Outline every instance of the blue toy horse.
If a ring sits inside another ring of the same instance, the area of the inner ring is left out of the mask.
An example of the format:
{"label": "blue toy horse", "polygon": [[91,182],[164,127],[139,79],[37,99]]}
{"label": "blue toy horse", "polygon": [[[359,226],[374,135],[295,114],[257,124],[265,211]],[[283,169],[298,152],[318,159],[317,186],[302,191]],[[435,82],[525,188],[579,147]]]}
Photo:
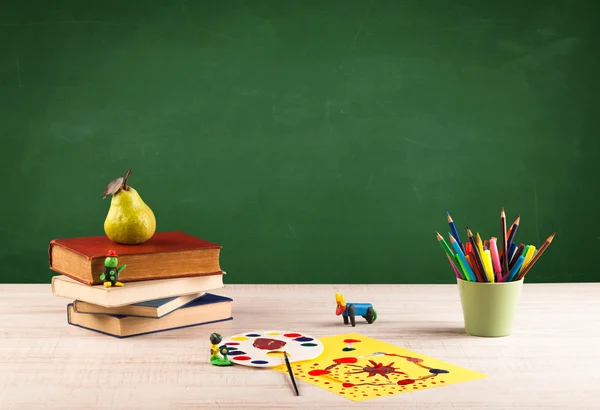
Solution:
{"label": "blue toy horse", "polygon": [[371,303],[346,303],[342,294],[336,292],[336,316],[342,315],[344,322],[346,325],[350,322],[353,327],[356,325],[355,318],[357,316],[361,316],[366,319],[367,323],[372,324],[377,318],[377,313]]}

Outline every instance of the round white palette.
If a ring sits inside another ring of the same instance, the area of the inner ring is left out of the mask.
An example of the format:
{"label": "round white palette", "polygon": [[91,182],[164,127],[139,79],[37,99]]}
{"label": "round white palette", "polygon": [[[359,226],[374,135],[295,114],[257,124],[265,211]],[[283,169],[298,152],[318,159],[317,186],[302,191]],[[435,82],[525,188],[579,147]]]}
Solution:
{"label": "round white palette", "polygon": [[270,330],[266,331],[247,332],[235,335],[223,340],[221,345],[226,345],[230,350],[228,357],[231,361],[237,364],[254,367],[271,367],[278,366],[285,363],[283,352],[286,351],[289,362],[293,362],[313,359],[321,355],[324,350],[324,346],[318,339],[308,335],[289,331],[282,331]]}

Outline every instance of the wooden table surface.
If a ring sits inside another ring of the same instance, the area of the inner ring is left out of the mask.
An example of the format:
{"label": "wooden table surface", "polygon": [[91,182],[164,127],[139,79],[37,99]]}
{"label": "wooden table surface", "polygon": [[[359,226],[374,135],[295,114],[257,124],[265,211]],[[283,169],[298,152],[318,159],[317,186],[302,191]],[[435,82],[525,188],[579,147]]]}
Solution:
{"label": "wooden table surface", "polygon": [[[204,327],[196,327],[125,339],[118,339],[69,325],[66,321],[66,299],[52,296],[49,285],[0,285],[0,409],[183,409],[314,408],[341,409],[354,408],[453,409],[600,409],[600,283],[586,284],[525,284],[513,336],[501,338],[482,338],[466,335],[462,328],[462,314],[456,285],[374,285],[370,286],[232,285],[215,292],[233,298],[234,320]],[[488,378],[356,403],[299,380],[300,397],[294,395],[287,375],[271,370],[235,366],[221,368],[209,365],[209,334],[216,331],[225,336],[260,329],[294,330],[318,337],[355,332],[485,374]],[[334,291],[342,291],[347,300],[372,302],[380,316],[372,326],[361,319],[355,328],[344,326],[341,318],[335,316]]]}

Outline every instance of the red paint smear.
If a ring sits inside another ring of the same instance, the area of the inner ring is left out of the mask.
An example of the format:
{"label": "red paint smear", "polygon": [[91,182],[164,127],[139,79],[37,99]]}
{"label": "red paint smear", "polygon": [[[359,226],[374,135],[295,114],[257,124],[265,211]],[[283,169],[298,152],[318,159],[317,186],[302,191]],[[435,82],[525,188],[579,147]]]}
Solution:
{"label": "red paint smear", "polygon": [[396,383],[399,385],[404,385],[413,384],[415,381],[412,379],[403,379],[405,380],[400,380]]}
{"label": "red paint smear", "polygon": [[330,382],[324,382],[324,384],[330,384]]}
{"label": "red paint smear", "polygon": [[436,384],[436,382],[431,382],[431,384]]}
{"label": "red paint smear", "polygon": [[343,392],[339,392],[339,394],[346,394]]}
{"label": "red paint smear", "polygon": [[327,370],[315,369],[317,370],[312,370],[307,373],[311,376],[318,376],[330,374],[331,372]]}
{"label": "red paint smear", "polygon": [[302,334],[294,333],[287,333],[289,334],[284,334],[285,337],[292,338],[300,337],[301,335]]}
{"label": "red paint smear", "polygon": [[339,364],[346,363],[356,363],[358,359],[355,357],[347,357],[343,358],[333,359],[334,362]]}
{"label": "red paint smear", "polygon": [[314,363],[313,366],[316,366],[314,367],[318,366],[318,363]]}
{"label": "red paint smear", "polygon": [[380,394],[376,394],[376,396],[380,396]]}
{"label": "red paint smear", "polygon": [[342,386],[346,388],[349,388],[354,387],[354,384],[350,383],[343,383]]}
{"label": "red paint smear", "polygon": [[246,356],[234,356],[233,359],[234,360],[243,361],[252,359],[250,357]]}
{"label": "red paint smear", "polygon": [[393,392],[389,392],[388,394],[395,394]]}
{"label": "red paint smear", "polygon": [[225,343],[225,345],[230,346],[236,346],[240,344],[236,342],[227,342],[229,343]]}

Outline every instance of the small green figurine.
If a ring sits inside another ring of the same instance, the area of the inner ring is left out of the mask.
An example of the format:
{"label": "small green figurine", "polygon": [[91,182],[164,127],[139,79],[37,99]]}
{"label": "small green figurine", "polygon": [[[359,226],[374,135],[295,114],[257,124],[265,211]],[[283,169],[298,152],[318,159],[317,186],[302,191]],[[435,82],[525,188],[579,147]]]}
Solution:
{"label": "small green figurine", "polygon": [[105,260],[104,265],[105,265],[103,274],[100,276],[100,280],[104,281],[104,285],[107,289],[113,285],[119,287],[125,286],[121,282],[117,281],[122,270],[126,268],[126,264],[117,269],[118,263],[118,256],[114,250],[110,250]]}
{"label": "small green figurine", "polygon": [[[228,347],[224,345],[218,348],[218,344],[222,341],[222,337],[218,333],[214,333],[210,335],[211,350],[211,354],[210,361],[212,365],[221,366],[229,366],[233,364],[227,357],[229,351]],[[223,357],[219,357],[220,353]]]}

